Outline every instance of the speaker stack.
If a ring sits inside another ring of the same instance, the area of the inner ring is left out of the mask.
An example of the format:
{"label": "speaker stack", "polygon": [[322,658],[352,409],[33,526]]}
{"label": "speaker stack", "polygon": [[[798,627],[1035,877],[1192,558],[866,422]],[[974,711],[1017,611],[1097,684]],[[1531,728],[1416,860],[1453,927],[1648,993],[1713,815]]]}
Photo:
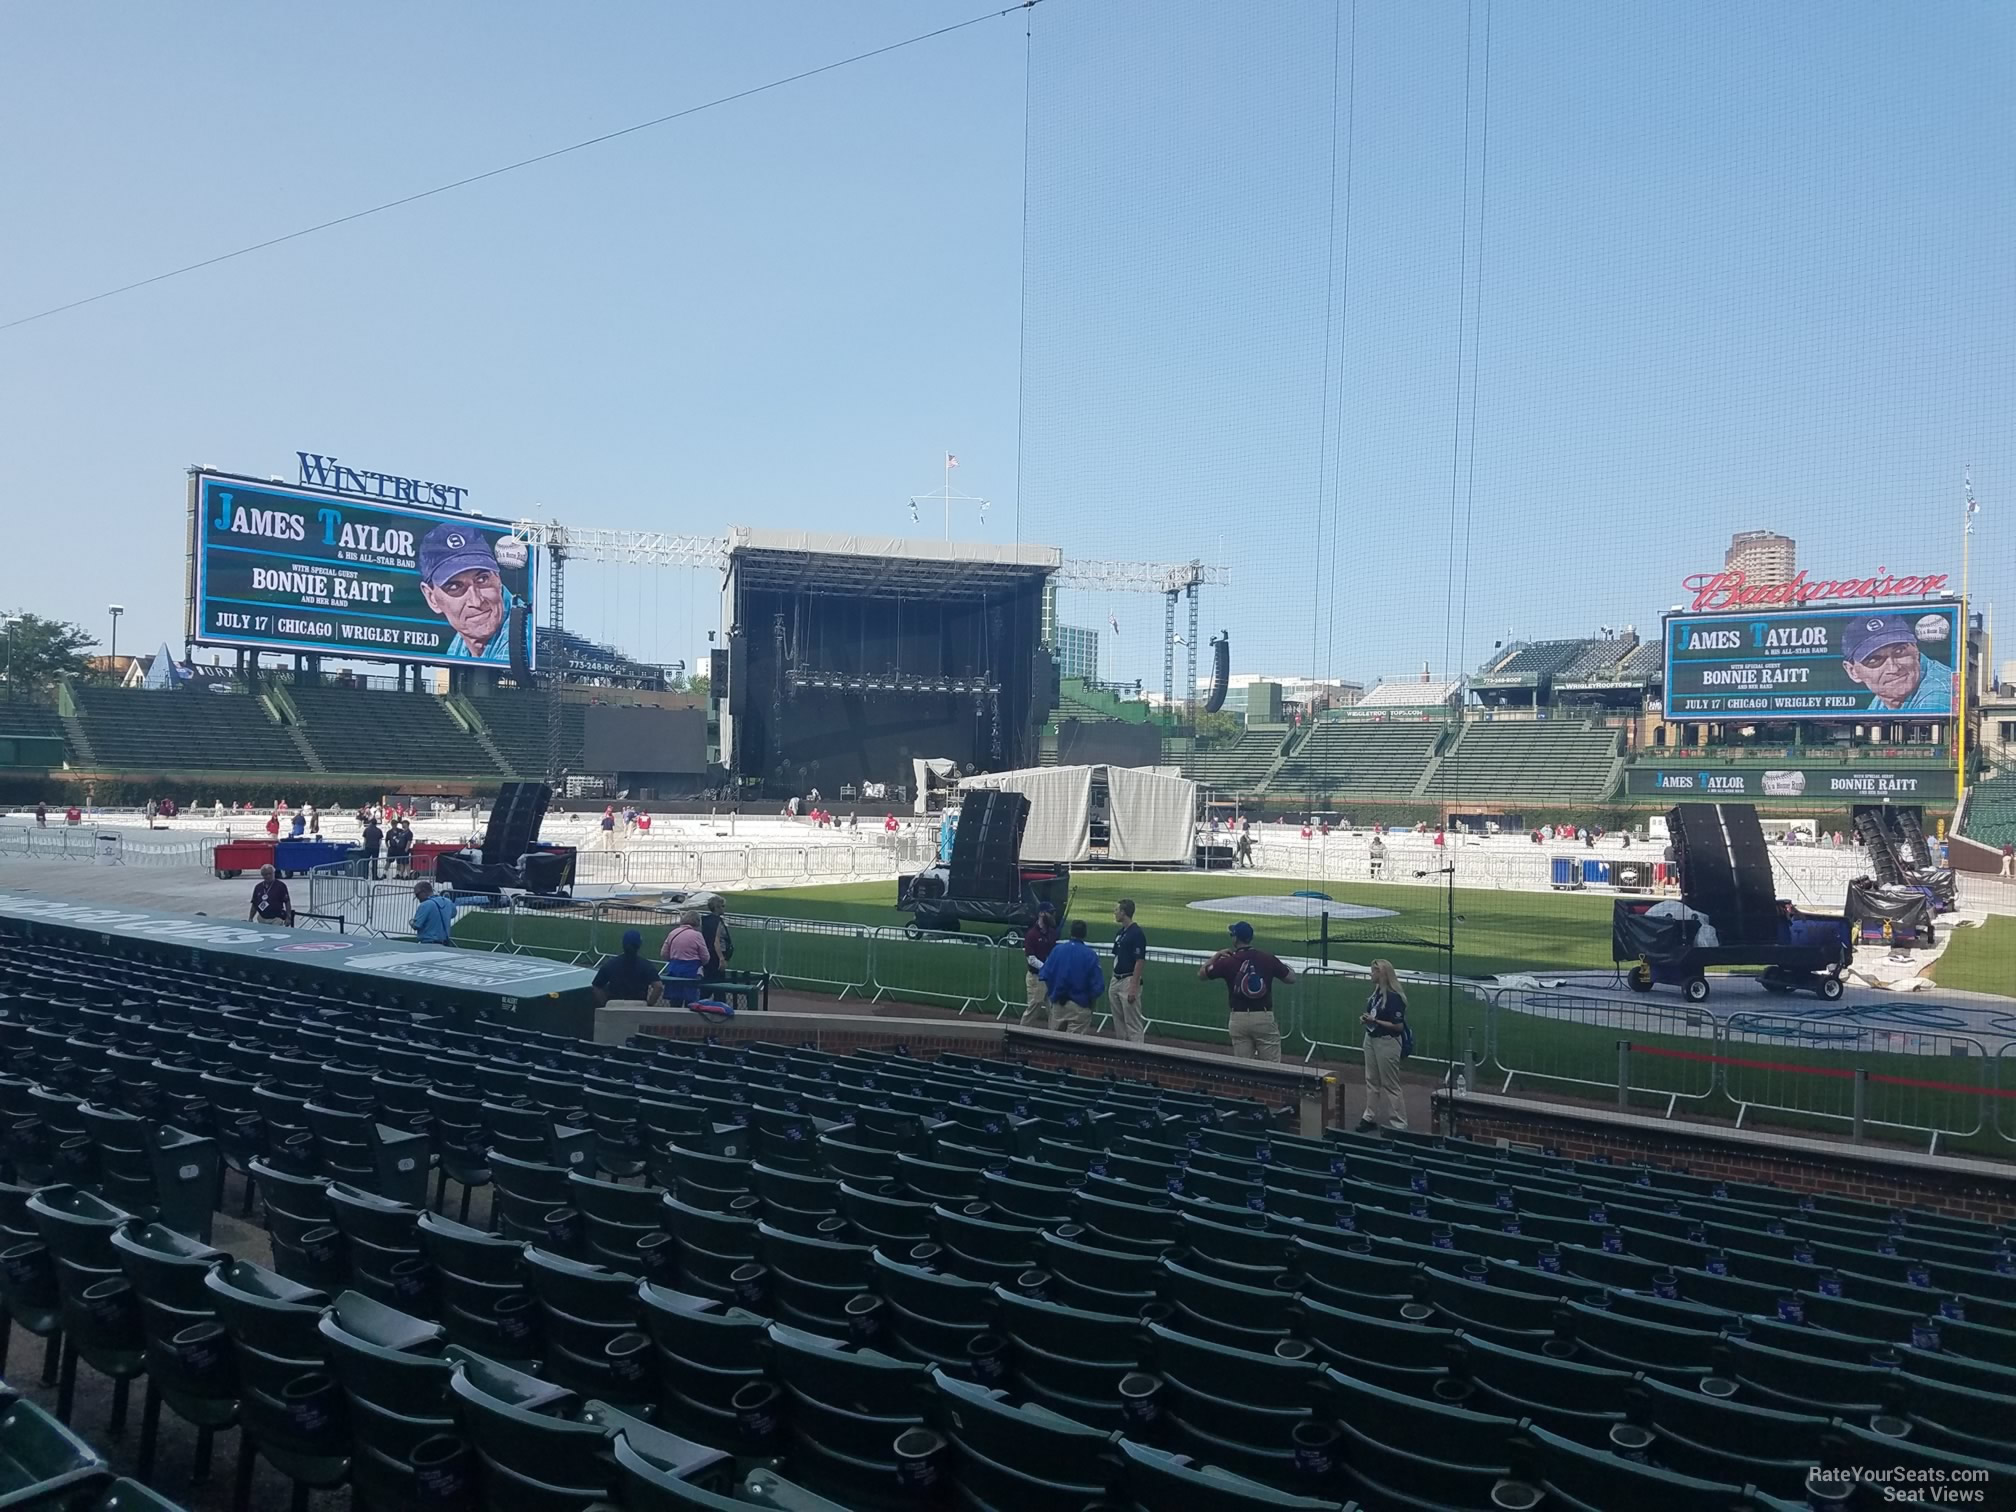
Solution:
{"label": "speaker stack", "polygon": [[1013,900],[1020,894],[1019,856],[1030,805],[1026,794],[982,789],[964,793],[949,868],[950,892],[955,898]]}
{"label": "speaker stack", "polygon": [[510,782],[502,786],[493,805],[482,848],[482,859],[485,865],[515,865],[537,839],[552,793],[550,785],[534,782]]}
{"label": "speaker stack", "polygon": [[1768,942],[1777,939],[1777,900],[1769,855],[1754,806],[1745,804],[1684,804],[1669,811],[1668,820],[1684,899],[1689,906],[1709,916],[1724,946]]}

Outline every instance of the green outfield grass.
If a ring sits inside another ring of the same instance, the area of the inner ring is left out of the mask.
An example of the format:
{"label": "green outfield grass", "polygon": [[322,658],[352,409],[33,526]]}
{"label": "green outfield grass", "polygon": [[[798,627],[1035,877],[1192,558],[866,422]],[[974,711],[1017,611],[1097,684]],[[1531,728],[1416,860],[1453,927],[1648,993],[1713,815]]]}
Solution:
{"label": "green outfield grass", "polygon": [[1930,972],[1941,986],[1957,990],[2016,996],[2016,917],[1990,916],[1982,927],[1952,931],[1947,947]]}
{"label": "green outfield grass", "polygon": [[[1726,1083],[1705,1099],[1713,1070],[1706,1062],[1650,1054],[1660,1048],[1698,1054],[1712,1042],[1686,1030],[1689,1010],[1677,993],[1665,989],[1590,1021],[1505,1010],[1492,1013],[1470,982],[1489,973],[1608,966],[1610,900],[1579,895],[1465,890],[1456,893],[1456,989],[1419,981],[1408,992],[1421,1071],[1466,1050],[1484,1065],[1479,1086],[1495,1091],[1510,1068],[1516,1086],[1614,1102],[1620,1039],[1633,1044],[1633,1106],[1664,1112],[1670,1093],[1708,1114],[1733,1118],[1740,1100],[1846,1116],[1852,1107],[1852,1081],[1770,1069],[1780,1063],[1972,1086],[1991,1073],[1978,1062],[1901,1054],[1855,1056],[1795,1042],[1740,1045],[1732,1053],[1763,1065],[1725,1068]],[[975,932],[908,940],[892,932],[910,920],[893,907],[894,884],[879,882],[728,893],[737,924],[737,964],[771,970],[780,988],[854,998],[879,996],[992,1015],[1021,1012],[1025,977],[1020,951]],[[1102,948],[1110,938],[1113,900],[1131,895],[1154,947],[1215,951],[1235,916],[1187,908],[1190,899],[1294,892],[1297,882],[1232,875],[1103,873],[1079,877],[1070,908]],[[1434,888],[1329,883],[1332,898],[1396,909],[1397,918],[1333,925],[1332,961],[1361,964],[1383,955],[1403,970],[1439,974],[1445,958],[1437,951],[1349,933],[1436,935],[1447,896]],[[1361,975],[1313,973],[1277,994],[1290,1058],[1354,1056],[1366,989]],[[1982,1132],[1942,1141],[1941,1147],[2006,1157],[2016,1150],[1993,1132],[1996,1103],[1964,1092],[1872,1082],[1865,1110],[1872,1119]],[[1144,1003],[1158,1035],[1222,1044],[1227,1005],[1223,984],[1199,982],[1185,963],[1150,961]],[[654,955],[670,920],[646,905],[592,923],[579,915],[519,916],[507,923],[516,946],[570,958],[614,951],[624,928],[639,927]],[[2016,922],[1997,918],[1988,929],[1961,931],[1940,966],[1946,984],[1994,991],[1999,959],[2004,993]],[[1285,955],[1313,955],[1308,926],[1299,918],[1254,915],[1259,942]],[[458,921],[457,934],[473,942],[503,939],[504,916],[471,912]],[[1767,1122],[1839,1133],[1842,1123],[1773,1112]],[[1771,1006],[1793,1015],[1818,1004],[1788,1000]],[[2002,1116],[2016,1131],[2016,1106]]]}

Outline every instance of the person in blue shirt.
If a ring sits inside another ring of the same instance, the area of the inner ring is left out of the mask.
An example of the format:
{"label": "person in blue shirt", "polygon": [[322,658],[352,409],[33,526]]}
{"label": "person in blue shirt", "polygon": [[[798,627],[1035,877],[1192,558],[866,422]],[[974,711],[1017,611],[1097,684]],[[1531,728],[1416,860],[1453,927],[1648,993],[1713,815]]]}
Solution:
{"label": "person in blue shirt", "polygon": [[[433,528],[421,540],[418,554],[422,597],[429,609],[441,615],[456,633],[442,655],[449,660],[509,664],[510,658],[508,627],[516,599],[503,582],[499,557],[486,536],[470,525],[451,520]],[[523,543],[507,538],[506,544],[522,555]]]}
{"label": "person in blue shirt", "polygon": [[418,942],[452,946],[452,928],[457,909],[454,899],[446,893],[437,894],[431,882],[423,880],[415,884],[414,893],[418,905],[411,921]]}
{"label": "person in blue shirt", "polygon": [[1056,942],[1038,974],[1047,990],[1050,1027],[1060,1032],[1084,1034],[1090,1032],[1093,1005],[1107,988],[1099,956],[1087,942],[1085,921],[1073,920],[1067,938]]}
{"label": "person in blue shirt", "polygon": [[[1869,713],[1950,713],[1953,705],[1952,674],[1946,664],[1929,659],[1921,652],[1917,630],[1910,616],[1901,614],[1873,614],[1851,621],[1843,634],[1844,671],[1850,680],[1870,690]],[[1934,623],[1943,629],[1945,622],[1936,618]]]}

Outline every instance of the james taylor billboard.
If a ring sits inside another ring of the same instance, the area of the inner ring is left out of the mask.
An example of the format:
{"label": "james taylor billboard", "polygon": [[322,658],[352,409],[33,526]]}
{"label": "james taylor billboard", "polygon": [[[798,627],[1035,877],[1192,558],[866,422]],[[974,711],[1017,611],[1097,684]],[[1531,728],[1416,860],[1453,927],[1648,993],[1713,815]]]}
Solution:
{"label": "james taylor billboard", "polygon": [[1933,718],[1953,714],[1958,607],[1954,604],[1917,605],[1746,615],[1675,615],[1665,622],[1665,714],[1668,719],[1733,718],[1773,720],[1885,716]]}
{"label": "james taylor billboard", "polygon": [[212,474],[192,476],[193,639],[204,643],[460,665],[510,666],[512,610],[524,605],[525,665],[531,666],[533,569],[528,548],[496,520],[376,501],[368,502]]}

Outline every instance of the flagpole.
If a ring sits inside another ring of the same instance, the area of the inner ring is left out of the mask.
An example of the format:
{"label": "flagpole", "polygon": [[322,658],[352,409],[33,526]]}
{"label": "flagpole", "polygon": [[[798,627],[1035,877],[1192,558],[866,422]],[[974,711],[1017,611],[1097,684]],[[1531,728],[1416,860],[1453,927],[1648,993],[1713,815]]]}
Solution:
{"label": "flagpole", "polygon": [[952,454],[947,452],[944,465],[945,527],[945,537],[948,543],[951,539],[950,520],[950,473],[952,465]]}
{"label": "flagpole", "polygon": [[1970,628],[1969,611],[1969,577],[1973,520],[1977,507],[1972,488],[1970,467],[1963,474],[1963,558],[1957,711],[1955,744],[1956,758],[1956,810],[1965,796]]}

